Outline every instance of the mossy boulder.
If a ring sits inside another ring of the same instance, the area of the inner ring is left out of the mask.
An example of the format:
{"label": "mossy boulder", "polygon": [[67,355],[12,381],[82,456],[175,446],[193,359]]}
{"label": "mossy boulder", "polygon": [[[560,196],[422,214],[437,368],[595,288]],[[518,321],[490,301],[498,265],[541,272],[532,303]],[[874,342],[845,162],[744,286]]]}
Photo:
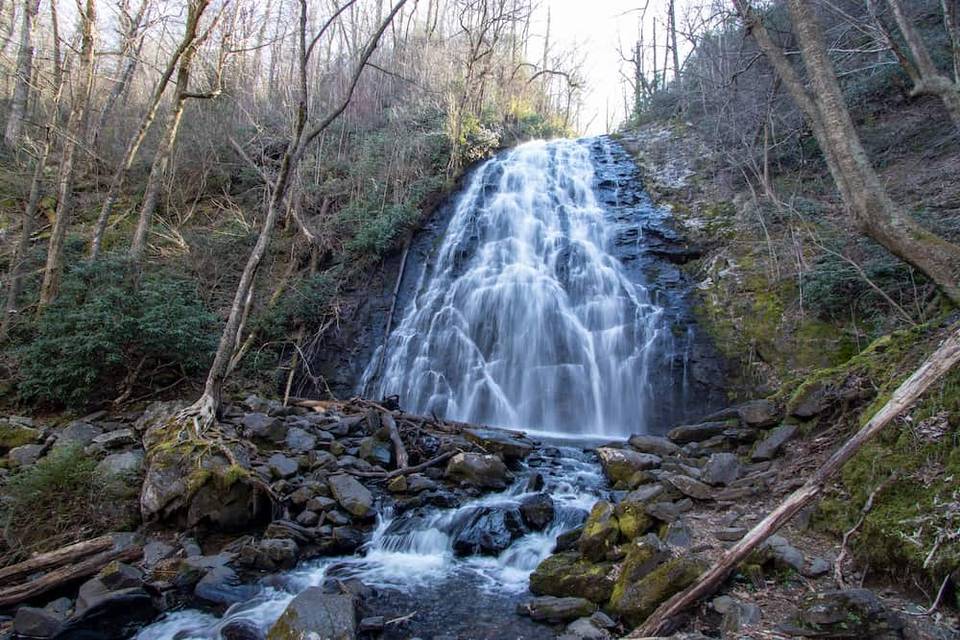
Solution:
{"label": "mossy boulder", "polygon": [[312,638],[321,638],[325,640],[353,640],[356,636],[356,611],[352,595],[324,593],[321,588],[311,587],[300,593],[292,600],[276,623],[271,628],[267,636],[267,640],[306,640]]}
{"label": "mossy boulder", "polygon": [[613,592],[614,581],[610,574],[614,566],[608,562],[594,563],[584,558],[577,552],[572,551],[552,555],[543,560],[530,577],[530,591],[536,595],[549,595],[561,597],[571,596],[582,597],[599,604],[607,602]]}
{"label": "mossy boulder", "polygon": [[628,541],[635,539],[648,531],[656,524],[656,519],[646,512],[648,504],[663,493],[663,487],[658,484],[649,484],[626,495],[616,507],[614,512],[618,522],[622,539]]}
{"label": "mossy boulder", "polygon": [[603,560],[607,554],[616,545],[620,535],[620,529],[618,521],[614,514],[614,507],[609,502],[601,500],[594,505],[586,522],[578,543],[578,547],[583,556],[591,560],[598,561]]}
{"label": "mossy boulder", "polygon": [[631,449],[622,449],[611,447],[600,447],[596,450],[600,458],[603,470],[610,482],[614,484],[618,482],[629,483],[630,479],[636,472],[652,469],[660,466],[662,459],[656,455],[638,452]]}
{"label": "mossy boulder", "polygon": [[5,452],[15,448],[38,442],[42,434],[39,430],[31,427],[4,420],[0,420],[0,452]]}
{"label": "mossy boulder", "polygon": [[634,552],[632,562],[629,556],[612,592],[609,607],[630,626],[637,626],[643,623],[661,603],[692,584],[706,568],[705,563],[692,558],[682,557],[671,559],[647,572],[647,568],[655,559],[650,550],[643,549]]}

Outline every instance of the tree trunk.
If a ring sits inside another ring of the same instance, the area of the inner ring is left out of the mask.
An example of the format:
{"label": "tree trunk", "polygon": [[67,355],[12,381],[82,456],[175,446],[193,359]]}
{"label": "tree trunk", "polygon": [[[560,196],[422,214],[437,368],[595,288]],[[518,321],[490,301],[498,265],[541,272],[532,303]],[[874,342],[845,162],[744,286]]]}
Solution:
{"label": "tree trunk", "polygon": [[5,145],[14,150],[20,142],[23,130],[33,66],[33,53],[32,30],[34,18],[38,10],[39,0],[24,0],[21,11],[21,38],[17,58],[15,87],[8,114],[4,137]]}
{"label": "tree trunk", "polygon": [[57,295],[63,268],[63,246],[69,224],[73,204],[74,158],[80,132],[87,110],[94,80],[96,9],[96,0],[86,0],[84,12],[81,17],[82,44],[80,56],[80,89],[74,97],[74,101],[68,120],[62,148],[60,168],[58,176],[58,199],[54,222],[49,243],[46,265],[40,295],[40,309],[46,307]]}
{"label": "tree trunk", "polygon": [[635,638],[661,635],[670,631],[672,618],[701,599],[713,593],[751,552],[787,522],[794,515],[818,496],[827,482],[871,439],[887,425],[916,402],[925,391],[960,361],[960,329],[954,328],[949,336],[893,394],[888,402],[851,438],[840,447],[807,481],[803,486],[792,494],[723,555],[711,568],[697,579],[692,586],[666,601],[636,630],[628,637]]}
{"label": "tree trunk", "polygon": [[788,0],[788,6],[811,87],[809,92],[781,49],[774,44],[762,21],[747,0],[734,0],[734,4],[766,56],[805,115],[823,152],[829,168],[852,218],[865,234],[930,278],[954,304],[960,304],[960,247],[922,227],[889,197],[883,184],[870,163],[845,104],[841,90],[824,45],[820,26],[809,5],[801,0]]}

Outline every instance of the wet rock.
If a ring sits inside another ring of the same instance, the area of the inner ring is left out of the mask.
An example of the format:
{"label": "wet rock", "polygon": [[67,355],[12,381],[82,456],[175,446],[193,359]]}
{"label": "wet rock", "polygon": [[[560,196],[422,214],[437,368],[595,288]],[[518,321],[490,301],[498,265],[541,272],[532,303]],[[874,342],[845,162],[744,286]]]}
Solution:
{"label": "wet rock", "polygon": [[368,462],[386,467],[391,464],[393,453],[391,444],[375,437],[366,437],[361,441],[358,452],[358,457]]}
{"label": "wet rock", "polygon": [[131,637],[138,627],[154,620],[158,612],[150,595],[143,588],[133,588],[105,593],[91,602],[85,608],[81,608],[78,600],[77,613],[65,622],[60,638],[94,638],[98,640],[120,640]]}
{"label": "wet rock", "polygon": [[356,528],[348,526],[337,526],[332,529],[331,535],[332,549],[338,552],[345,554],[355,553],[365,542],[364,534]]}
{"label": "wet rock", "polygon": [[531,529],[535,531],[540,531],[546,528],[553,520],[555,512],[554,502],[550,494],[540,493],[533,495],[524,497],[521,501],[519,509],[524,523]]}
{"label": "wet rock", "polygon": [[486,451],[500,455],[506,461],[525,459],[533,449],[534,444],[521,435],[513,435],[508,432],[495,429],[470,428],[463,431],[463,435],[470,441],[481,446]]}
{"label": "wet rock", "polygon": [[384,630],[386,621],[383,616],[370,616],[362,619],[359,624],[358,631],[360,633],[380,633]]}
{"label": "wet rock", "polygon": [[284,443],[286,436],[287,428],[283,421],[279,418],[269,416],[263,413],[251,413],[244,416],[241,423],[247,436],[252,439],[259,439],[271,442],[277,444]]}
{"label": "wet rock", "polygon": [[439,485],[433,480],[422,474],[411,474],[406,476],[407,482],[407,491],[410,493],[419,493],[425,491],[432,491],[437,489]]}
{"label": "wet rock", "polygon": [[96,473],[102,477],[117,476],[132,476],[139,475],[143,468],[145,453],[142,449],[137,449],[120,453],[115,453],[107,456],[99,462],[96,468]]}
{"label": "wet rock", "polygon": [[761,399],[743,403],[737,407],[737,414],[744,425],[755,428],[764,428],[772,426],[779,422],[781,414],[774,403],[765,399]]}
{"label": "wet rock", "polygon": [[902,637],[901,632],[904,626],[903,620],[894,612],[886,608],[876,595],[866,589],[846,589],[815,594],[805,597],[801,605],[797,624],[784,626],[781,630],[791,635],[804,636],[847,638],[869,638],[873,640],[894,640]]}
{"label": "wet rock", "polygon": [[293,539],[287,538],[268,538],[255,543],[248,543],[241,548],[238,561],[243,565],[262,570],[271,571],[282,569],[290,569],[295,566],[299,555],[299,547]]}
{"label": "wet rock", "polygon": [[714,491],[709,485],[684,475],[671,475],[666,477],[667,482],[683,494],[691,498],[699,500],[708,500],[714,498]]}
{"label": "wet rock", "polygon": [[828,400],[828,387],[826,383],[821,381],[815,382],[802,386],[791,400],[788,411],[791,416],[803,419],[809,419],[821,413],[826,407]]}
{"label": "wet rock", "polygon": [[236,619],[228,622],[220,629],[220,635],[223,640],[265,640],[264,634],[256,624],[248,620],[240,619]]}
{"label": "wet rock", "polygon": [[252,585],[245,585],[234,570],[228,566],[224,565],[212,569],[198,581],[194,589],[194,596],[206,602],[221,605],[230,605],[250,599],[257,593],[259,587]]}
{"label": "wet rock", "polygon": [[775,457],[786,443],[793,439],[798,429],[797,425],[783,425],[770,431],[769,435],[757,445],[751,456],[751,460],[755,462],[770,460]]}
{"label": "wet rock", "polygon": [[287,430],[285,437],[286,446],[293,451],[298,452],[307,452],[316,448],[317,442],[317,437],[300,427],[292,427]]}
{"label": "wet rock", "polygon": [[274,453],[267,461],[267,465],[273,477],[279,479],[285,479],[290,478],[296,475],[299,469],[297,461],[280,453]]}
{"label": "wet rock", "polygon": [[408,485],[406,476],[401,475],[394,478],[388,482],[387,486],[388,490],[394,493],[402,493],[407,491]]}
{"label": "wet rock", "polygon": [[557,538],[552,553],[558,553],[566,551],[576,550],[579,539],[583,532],[584,526],[580,526],[562,533]]}
{"label": "wet rock", "polygon": [[628,444],[635,450],[641,453],[653,454],[660,456],[669,456],[677,454],[681,448],[669,439],[663,436],[641,435],[633,435],[628,439]]}
{"label": "wet rock", "polygon": [[611,636],[605,629],[601,628],[594,622],[592,618],[585,617],[576,620],[572,622],[566,627],[564,636],[557,636],[578,640],[608,640]]}
{"label": "wet rock", "polygon": [[114,561],[109,564],[99,572],[98,577],[104,586],[111,591],[122,589],[140,587],[143,580],[143,573],[137,568],[127,564]]}
{"label": "wet rock", "polygon": [[202,577],[215,568],[227,565],[233,557],[231,554],[219,554],[208,556],[194,555],[180,561],[176,565],[176,574],[172,580],[173,585],[183,590],[193,588]]}
{"label": "wet rock", "polygon": [[482,555],[498,555],[508,548],[512,542],[523,534],[522,519],[518,509],[491,506],[478,508],[474,511],[468,512],[452,525],[455,532],[453,539],[453,550],[459,556]]}
{"label": "wet rock", "polygon": [[681,557],[669,560],[657,566],[637,580],[635,575],[642,572],[643,566],[635,572],[624,569],[618,579],[610,601],[611,610],[618,614],[628,625],[635,626],[641,624],[664,601],[692,584],[705,568],[703,563],[692,558]]}
{"label": "wet rock", "polygon": [[694,442],[701,442],[713,437],[722,435],[724,431],[734,425],[727,421],[719,421],[688,425],[683,425],[676,427],[668,432],[667,436],[672,442],[682,445]]}
{"label": "wet rock", "polygon": [[44,450],[44,446],[37,444],[28,444],[11,449],[8,453],[8,457],[12,466],[17,467],[29,466],[37,462]]}
{"label": "wet rock", "polygon": [[590,560],[599,561],[604,559],[609,551],[616,545],[620,534],[620,530],[613,505],[606,501],[601,500],[594,504],[578,542],[578,547],[582,555]]}
{"label": "wet rock", "polygon": [[268,632],[267,640],[303,640],[309,637],[316,637],[325,640],[353,640],[356,634],[356,613],[353,597],[349,595],[323,593],[322,588],[312,587],[303,591],[292,600],[281,616]]}
{"label": "wet rock", "polygon": [[94,438],[103,434],[103,430],[96,425],[81,421],[76,421],[71,423],[65,428],[57,434],[57,439],[54,448],[62,448],[70,446],[74,446],[85,447],[93,442]]}
{"label": "wet rock", "polygon": [[354,516],[364,517],[371,513],[373,502],[373,497],[370,491],[352,476],[344,474],[338,474],[327,479],[333,496],[342,507]]}
{"label": "wet rock", "polygon": [[501,489],[506,488],[507,472],[506,466],[500,458],[493,455],[474,453],[458,453],[451,458],[447,465],[445,475],[449,478],[484,488]]}
{"label": "wet rock", "polygon": [[26,606],[21,606],[14,615],[13,630],[18,635],[29,638],[51,638],[59,633],[63,625],[63,620],[58,616],[44,609]]}
{"label": "wet rock", "polygon": [[611,576],[612,563],[593,563],[581,557],[578,552],[564,552],[547,557],[530,576],[530,591],[536,595],[571,596],[582,597],[599,604],[606,603],[613,591],[614,582]]}
{"label": "wet rock", "polygon": [[530,616],[533,620],[547,622],[553,624],[563,623],[592,614],[596,610],[597,605],[584,598],[578,597],[568,597],[540,596],[518,606],[518,613]]}
{"label": "wet rock", "polygon": [[529,493],[541,491],[545,485],[545,481],[543,475],[539,472],[534,472],[529,477],[525,489],[525,491]]}
{"label": "wet rock", "polygon": [[650,454],[640,453],[631,449],[620,449],[609,447],[601,447],[597,449],[604,472],[611,483],[623,482],[627,483],[635,472],[656,468],[660,466],[662,459],[658,456]]}
{"label": "wet rock", "polygon": [[710,456],[702,471],[701,480],[706,483],[712,485],[729,485],[740,477],[742,471],[741,464],[737,456],[731,453],[715,453]]}

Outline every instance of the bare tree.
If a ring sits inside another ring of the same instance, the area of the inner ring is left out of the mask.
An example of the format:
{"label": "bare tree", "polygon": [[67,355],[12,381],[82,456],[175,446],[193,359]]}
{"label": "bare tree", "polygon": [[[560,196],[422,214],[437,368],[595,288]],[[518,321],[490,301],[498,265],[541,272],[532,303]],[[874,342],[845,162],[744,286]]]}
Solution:
{"label": "bare tree", "polygon": [[4,140],[8,147],[15,148],[21,140],[29,95],[33,66],[34,49],[32,32],[33,24],[39,8],[39,0],[23,0],[21,11],[21,34],[16,66],[16,82],[13,97],[11,101],[4,136]]}
{"label": "bare tree", "polygon": [[801,0],[786,0],[810,86],[809,90],[782,50],[773,40],[760,15],[747,0],[734,0],[735,7],[749,30],[807,120],[823,152],[829,168],[849,212],[859,228],[868,236],[929,277],[951,301],[960,305],[960,247],[922,227],[904,208],[893,202],[869,160],[846,106],[836,75],[824,44],[820,25],[810,4]]}

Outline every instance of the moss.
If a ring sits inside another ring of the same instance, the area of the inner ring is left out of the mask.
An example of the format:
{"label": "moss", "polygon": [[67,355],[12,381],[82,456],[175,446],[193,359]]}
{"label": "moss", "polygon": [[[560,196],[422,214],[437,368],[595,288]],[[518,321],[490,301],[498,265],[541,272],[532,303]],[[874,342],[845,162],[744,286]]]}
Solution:
{"label": "moss", "polygon": [[631,626],[641,625],[657,606],[695,581],[705,568],[704,564],[694,559],[682,557],[669,560],[647,574],[638,581],[631,580],[622,572],[610,601],[611,608]]}
{"label": "moss", "polygon": [[582,597],[599,604],[605,603],[610,598],[614,583],[610,575],[613,565],[607,562],[593,563],[583,558],[576,552],[565,552],[552,555],[545,559],[530,576],[530,591],[537,595],[570,596]]}
{"label": "moss", "polygon": [[7,449],[11,449],[36,442],[39,438],[40,434],[38,430],[28,427],[7,422],[0,422],[0,450]]}

